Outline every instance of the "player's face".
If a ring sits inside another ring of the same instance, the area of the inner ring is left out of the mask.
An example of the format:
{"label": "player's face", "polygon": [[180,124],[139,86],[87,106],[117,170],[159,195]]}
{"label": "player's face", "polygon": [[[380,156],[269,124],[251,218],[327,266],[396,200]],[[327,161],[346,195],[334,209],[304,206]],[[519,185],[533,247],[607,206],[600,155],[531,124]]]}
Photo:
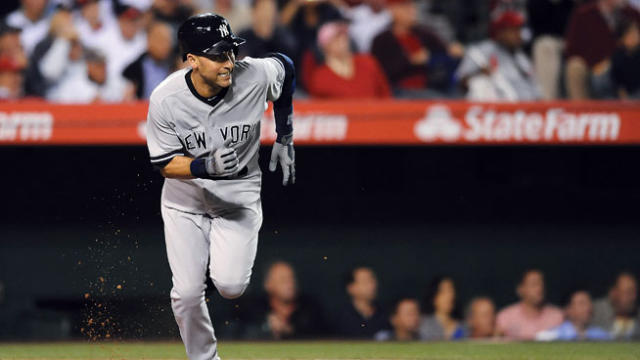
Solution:
{"label": "player's face", "polygon": [[222,88],[230,86],[232,82],[232,75],[235,65],[235,55],[232,50],[219,55],[201,56],[196,57],[198,71],[205,81],[212,87],[222,87]]}

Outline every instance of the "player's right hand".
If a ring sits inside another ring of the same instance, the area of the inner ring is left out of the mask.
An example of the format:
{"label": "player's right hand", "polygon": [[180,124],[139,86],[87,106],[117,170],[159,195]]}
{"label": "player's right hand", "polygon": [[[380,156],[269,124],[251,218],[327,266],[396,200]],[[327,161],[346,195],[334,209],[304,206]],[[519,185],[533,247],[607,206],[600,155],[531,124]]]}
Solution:
{"label": "player's right hand", "polygon": [[223,147],[214,150],[211,155],[207,158],[205,162],[207,173],[212,176],[223,177],[235,175],[239,170],[239,162],[236,150],[230,147],[231,142],[231,138],[228,138],[224,143]]}

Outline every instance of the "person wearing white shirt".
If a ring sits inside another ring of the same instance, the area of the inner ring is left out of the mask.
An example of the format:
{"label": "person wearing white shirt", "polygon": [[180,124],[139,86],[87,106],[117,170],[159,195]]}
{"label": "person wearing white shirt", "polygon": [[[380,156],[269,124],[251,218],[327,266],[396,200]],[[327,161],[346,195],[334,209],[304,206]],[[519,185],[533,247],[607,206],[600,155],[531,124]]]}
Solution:
{"label": "person wearing white shirt", "polygon": [[95,47],[99,42],[101,37],[112,28],[117,27],[116,18],[112,9],[112,4],[110,0],[74,0],[74,25],[78,31],[83,46],[88,47]]}
{"label": "person wearing white shirt", "polygon": [[142,29],[142,13],[136,8],[117,4],[116,9],[117,19],[116,26],[108,28],[103,35],[98,38],[97,43],[93,45],[105,55],[107,67],[107,77],[109,83],[125,86],[126,82],[122,74],[124,69],[138,58],[147,49],[147,41],[145,32]]}
{"label": "person wearing white shirt", "polygon": [[48,0],[21,0],[21,7],[7,15],[5,20],[8,25],[22,30],[21,37],[21,42],[28,56],[30,55],[35,46],[47,35],[49,28],[49,24],[50,18],[49,14]]}

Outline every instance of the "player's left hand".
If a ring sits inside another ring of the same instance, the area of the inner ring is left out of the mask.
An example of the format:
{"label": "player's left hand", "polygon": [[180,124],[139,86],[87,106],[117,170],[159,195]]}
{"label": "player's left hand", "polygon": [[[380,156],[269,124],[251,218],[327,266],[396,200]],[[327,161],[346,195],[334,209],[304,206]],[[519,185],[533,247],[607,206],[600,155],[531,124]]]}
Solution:
{"label": "player's left hand", "polygon": [[276,141],[273,146],[270,160],[269,169],[272,173],[276,171],[278,161],[280,163],[283,173],[283,186],[295,183],[295,153],[293,145],[293,134],[289,134],[281,138],[280,141]]}

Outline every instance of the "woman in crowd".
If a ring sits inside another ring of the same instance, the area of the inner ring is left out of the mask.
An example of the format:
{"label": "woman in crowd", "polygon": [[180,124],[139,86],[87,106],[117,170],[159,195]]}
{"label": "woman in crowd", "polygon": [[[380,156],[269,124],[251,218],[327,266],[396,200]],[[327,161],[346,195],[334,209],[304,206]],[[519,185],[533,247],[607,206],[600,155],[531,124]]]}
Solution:
{"label": "woman in crowd", "polygon": [[318,34],[317,42],[325,62],[317,65],[308,57],[304,65],[306,69],[304,69],[309,93],[312,97],[323,98],[388,98],[392,95],[386,78],[381,68],[372,56],[364,54],[354,54],[351,49],[347,25],[341,22],[331,22],[322,26]]}
{"label": "woman in crowd", "polygon": [[440,276],[433,279],[428,287],[423,310],[426,315],[422,317],[419,332],[420,340],[454,340],[462,338],[464,334],[463,328],[458,320],[455,319],[456,302],[456,296],[455,285],[452,279],[447,276]]}

